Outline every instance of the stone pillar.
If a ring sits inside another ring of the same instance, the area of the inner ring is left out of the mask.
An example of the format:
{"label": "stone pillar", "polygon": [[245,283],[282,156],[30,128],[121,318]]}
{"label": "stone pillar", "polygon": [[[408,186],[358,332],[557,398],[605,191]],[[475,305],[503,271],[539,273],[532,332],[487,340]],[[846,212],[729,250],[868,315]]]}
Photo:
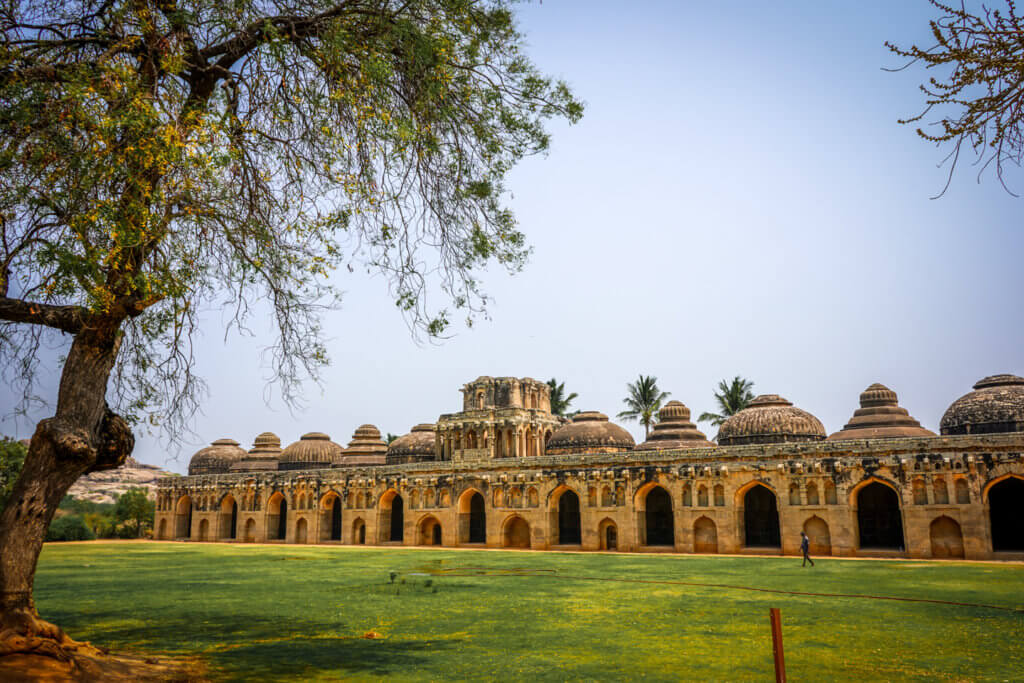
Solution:
{"label": "stone pillar", "polygon": [[511,457],[515,457],[517,458],[521,457],[519,441],[519,432],[517,428],[512,432],[512,443],[513,445]]}

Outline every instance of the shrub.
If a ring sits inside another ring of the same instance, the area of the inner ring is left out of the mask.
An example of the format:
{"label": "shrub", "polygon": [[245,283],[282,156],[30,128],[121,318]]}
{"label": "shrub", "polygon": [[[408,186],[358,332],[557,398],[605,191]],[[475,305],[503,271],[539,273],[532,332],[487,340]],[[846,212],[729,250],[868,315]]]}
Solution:
{"label": "shrub", "polygon": [[66,515],[53,520],[47,532],[46,541],[68,541],[93,540],[95,535],[85,522],[83,518],[77,515]]}

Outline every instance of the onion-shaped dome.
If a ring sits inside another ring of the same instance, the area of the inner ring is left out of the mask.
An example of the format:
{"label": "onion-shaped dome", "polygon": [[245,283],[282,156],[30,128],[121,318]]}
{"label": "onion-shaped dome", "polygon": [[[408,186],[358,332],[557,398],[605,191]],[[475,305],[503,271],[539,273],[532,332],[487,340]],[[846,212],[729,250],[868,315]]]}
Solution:
{"label": "onion-shaped dome", "polygon": [[608,416],[596,411],[585,411],[576,415],[571,422],[561,426],[552,434],[547,443],[546,454],[551,455],[590,453],[612,453],[628,451],[634,447],[635,443],[632,437],[625,429],[609,421]]}
{"label": "onion-shaped dome", "polygon": [[387,449],[387,444],[382,440],[380,431],[375,425],[365,424],[356,429],[347,447],[336,456],[333,461],[333,467],[344,467],[366,465],[380,465],[385,464]]}
{"label": "onion-shaped dome", "polygon": [[1024,431],[1024,378],[1009,374],[1001,374],[983,378],[974,385],[974,391],[958,399],[947,409],[940,422],[940,430],[942,435],[982,434]]}
{"label": "onion-shaped dome", "polygon": [[726,419],[719,428],[718,443],[723,446],[821,441],[825,439],[826,435],[823,425],[816,417],[807,412],[793,406],[791,402],[777,395],[768,394],[757,397],[744,409]]}
{"label": "onion-shaped dome", "polygon": [[279,457],[282,451],[279,438],[276,434],[269,432],[264,432],[255,437],[253,448],[240,460],[232,464],[230,471],[235,472],[262,471],[272,471],[277,470]]}
{"label": "onion-shaped dome", "polygon": [[425,423],[414,426],[410,433],[397,438],[388,445],[386,460],[387,464],[399,464],[413,462],[433,461],[437,459],[435,440],[435,425],[431,423]]}
{"label": "onion-shaped dome", "polygon": [[899,406],[897,394],[882,384],[874,383],[860,394],[860,408],[855,411],[851,419],[841,430],[830,435],[829,440],[920,437],[935,436],[934,432],[923,428],[917,420],[910,416],[907,410]]}
{"label": "onion-shaped dome", "polygon": [[327,434],[316,432],[312,432],[302,436],[299,441],[291,444],[282,451],[279,458],[279,470],[300,470],[329,468],[342,449],[340,445],[332,442]]}
{"label": "onion-shaped dome", "polygon": [[210,445],[199,450],[190,460],[188,471],[189,475],[215,474],[228,472],[232,464],[238,461],[246,455],[246,451],[240,447],[238,442],[228,438],[223,438],[215,441]]}
{"label": "onion-shaped dome", "polygon": [[647,440],[638,446],[635,450],[655,450],[712,447],[716,445],[707,440],[706,436],[690,421],[691,414],[689,408],[679,401],[673,400],[664,405],[658,413],[658,421],[652,428]]}

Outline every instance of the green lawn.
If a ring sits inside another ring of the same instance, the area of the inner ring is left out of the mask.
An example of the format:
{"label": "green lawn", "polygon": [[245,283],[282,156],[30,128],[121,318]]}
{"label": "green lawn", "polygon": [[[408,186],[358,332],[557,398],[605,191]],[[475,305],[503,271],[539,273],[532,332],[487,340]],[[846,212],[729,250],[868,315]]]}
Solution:
{"label": "green lawn", "polygon": [[[40,562],[35,593],[40,612],[76,637],[113,648],[202,655],[216,678],[276,680],[357,679],[630,679],[769,680],[772,676],[768,607],[781,607],[790,680],[1020,680],[1024,673],[1024,567],[1019,565],[825,560],[805,570],[798,559],[383,549],[147,543],[47,544]],[[845,597],[805,596],[744,590],[740,586],[789,591],[893,596],[993,605],[1004,609]],[[681,582],[735,586],[685,585]]]}

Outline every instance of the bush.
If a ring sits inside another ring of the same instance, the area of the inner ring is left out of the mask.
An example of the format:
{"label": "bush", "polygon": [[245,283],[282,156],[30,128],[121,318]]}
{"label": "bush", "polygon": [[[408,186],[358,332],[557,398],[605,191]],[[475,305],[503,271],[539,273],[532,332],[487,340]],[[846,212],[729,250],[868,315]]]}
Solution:
{"label": "bush", "polygon": [[50,525],[46,537],[46,541],[68,541],[93,540],[95,535],[85,522],[83,518],[77,515],[66,515],[55,519]]}

